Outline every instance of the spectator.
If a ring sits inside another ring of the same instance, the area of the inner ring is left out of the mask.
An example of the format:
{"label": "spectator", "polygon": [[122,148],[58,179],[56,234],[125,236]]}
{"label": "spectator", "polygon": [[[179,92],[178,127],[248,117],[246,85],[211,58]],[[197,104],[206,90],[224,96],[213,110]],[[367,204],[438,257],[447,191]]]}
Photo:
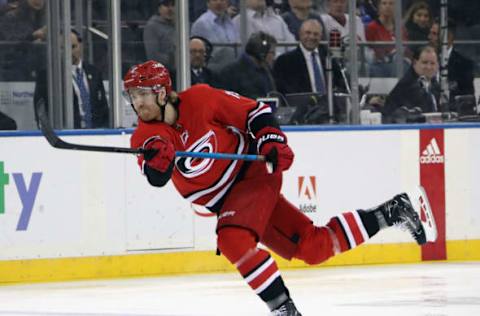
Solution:
{"label": "spectator", "polygon": [[18,2],[17,0],[13,1],[4,0],[0,0],[0,17],[1,17],[8,12],[16,8],[18,4]]}
{"label": "spectator", "polygon": [[259,97],[265,97],[270,92],[275,90],[275,83],[271,71],[275,55],[275,51],[276,41],[274,37],[264,32],[258,32],[251,35],[246,45],[244,54],[242,54],[238,60],[226,66],[222,71],[220,77],[223,81],[222,88],[233,91],[245,96],[255,99]]}
{"label": "spectator", "polygon": [[[405,23],[406,35],[409,41],[428,41],[428,38],[433,19],[431,11],[429,5],[425,2],[422,1],[413,3],[408,11],[405,16]],[[409,47],[411,51],[414,51],[416,46],[411,44]]]}
{"label": "spectator", "polygon": [[[395,41],[395,25],[394,12],[395,0],[378,0],[378,18],[370,23],[368,25],[366,31],[366,37],[368,41]],[[374,61],[370,68],[370,75],[377,77],[393,77],[395,74],[395,70],[394,57],[396,52],[394,43],[380,46],[378,45],[373,46],[374,54]],[[406,40],[404,35],[404,40]]]}
{"label": "spectator", "polygon": [[[304,21],[300,29],[300,43],[296,49],[279,56],[275,62],[274,67],[274,75],[278,91],[284,94],[310,92],[316,92],[320,94],[326,94],[327,90],[326,82],[325,63],[326,50],[319,47],[320,42],[322,38],[322,26],[315,18]],[[334,86],[344,87],[341,74],[338,66],[335,62],[333,69],[334,75]]]}
{"label": "spectator", "polygon": [[0,111],[0,130],[15,130],[17,129],[17,125],[14,119],[5,114]]}
{"label": "spectator", "polygon": [[[267,6],[266,0],[246,0],[247,28],[247,37],[250,37],[254,33],[262,31],[263,32],[269,34],[275,38],[277,42],[284,42],[291,43],[296,41],[295,38],[289,30],[284,20],[274,12],[272,7]],[[235,27],[240,34],[240,16],[236,16],[233,20]],[[277,47],[277,53],[282,53],[287,51],[289,49]]]}
{"label": "spectator", "polygon": [[174,7],[175,3],[174,0],[158,0],[158,12],[151,17],[145,26],[143,33],[143,37],[147,59],[158,61],[168,68],[171,72],[175,70],[175,52],[176,48],[175,39],[175,29],[174,20],[175,16]]}
{"label": "spectator", "polygon": [[211,43],[207,39],[200,37],[192,37],[190,40],[190,55],[191,77],[191,85],[202,83],[209,84],[210,86],[217,87],[218,85],[218,75],[208,68],[207,65],[209,59],[213,48]]}
{"label": "spectator", "polygon": [[[347,13],[347,0],[327,0],[327,14],[320,15],[321,17],[326,29],[326,33],[329,37],[332,30],[339,31],[344,42],[349,42],[349,16]],[[357,42],[366,42],[365,27],[360,17],[356,16]],[[373,53],[369,47],[361,46],[363,54],[358,54],[358,63],[361,63],[361,60],[366,60],[371,61]],[[348,56],[347,51],[345,56]],[[363,59],[360,59],[363,55]]]}
{"label": "spectator", "polygon": [[[454,47],[455,34],[456,26],[452,20],[448,20],[448,49],[447,53],[448,59],[447,66],[448,64],[448,77],[450,97],[450,104],[454,101],[456,96],[463,95],[475,95],[474,82],[474,62],[468,58],[459,53]],[[437,49],[438,53],[441,47],[441,43],[439,35],[440,26],[438,21],[435,21],[430,29],[429,38],[430,44]]]}
{"label": "spectator", "polygon": [[[206,38],[213,44],[235,44],[239,43],[239,35],[228,13],[228,0],[207,0],[207,4],[208,10],[197,19],[192,25],[191,34],[194,36],[200,36]],[[214,48],[210,62],[210,66],[212,70],[217,71],[227,64],[234,60],[236,55],[236,48],[231,46],[222,46]]]}
{"label": "spectator", "polygon": [[421,113],[430,112],[438,112],[442,110],[439,106],[440,87],[436,79],[436,75],[438,70],[438,57],[435,48],[431,46],[424,46],[415,51],[413,57],[413,64],[387,97],[383,112],[384,118],[383,122],[402,123],[412,121],[416,121]]}
{"label": "spectator", "polygon": [[[313,11],[313,7],[312,0],[289,0],[288,2],[290,6],[290,11],[285,12],[282,16],[288,27],[290,31],[295,37],[296,40],[299,40],[299,31],[301,26],[303,22],[309,19],[315,19],[321,24],[322,32],[324,31],[323,22],[318,14]],[[326,33],[323,33],[324,38]]]}
{"label": "spectator", "polygon": [[[321,16],[323,22],[328,35],[334,29],[338,30],[341,34],[342,38],[348,37],[349,33],[349,16],[350,15],[346,14],[347,10],[347,0],[326,0],[327,4],[327,13]],[[366,42],[365,32],[365,28],[360,18],[356,16],[357,37],[358,41],[362,42]]]}
{"label": "spectator", "polygon": [[0,22],[0,40],[11,41],[43,41],[46,35],[45,18],[45,0],[19,0],[17,8],[11,10],[2,18],[2,22]]}
{"label": "spectator", "polygon": [[[94,66],[86,63],[82,58],[82,39],[76,31],[72,30],[71,38],[72,48],[72,66],[73,88],[74,122],[74,128],[97,128],[108,127],[109,115],[109,110],[103,83],[101,72]],[[48,104],[48,87],[47,89],[46,71],[44,70],[38,78],[35,88],[34,99],[34,103],[37,103],[40,99],[44,99]]]}

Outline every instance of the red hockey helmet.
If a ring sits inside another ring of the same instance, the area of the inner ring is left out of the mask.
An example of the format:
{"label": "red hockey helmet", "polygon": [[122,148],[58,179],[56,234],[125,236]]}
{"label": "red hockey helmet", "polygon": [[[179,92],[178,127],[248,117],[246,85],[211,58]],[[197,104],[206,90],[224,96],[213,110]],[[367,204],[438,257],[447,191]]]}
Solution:
{"label": "red hockey helmet", "polygon": [[168,69],[162,64],[152,60],[146,62],[132,67],[127,73],[124,78],[124,87],[127,92],[129,88],[147,87],[151,87],[155,93],[159,92],[161,87],[165,87],[167,95],[171,92],[172,88],[172,83],[170,75]]}

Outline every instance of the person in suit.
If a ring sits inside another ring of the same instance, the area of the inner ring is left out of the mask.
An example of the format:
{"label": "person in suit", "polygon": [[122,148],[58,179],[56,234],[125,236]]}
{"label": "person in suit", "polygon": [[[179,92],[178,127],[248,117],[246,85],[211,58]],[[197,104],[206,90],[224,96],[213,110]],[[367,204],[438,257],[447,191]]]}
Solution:
{"label": "person in suit", "polygon": [[210,86],[217,87],[219,79],[217,73],[213,72],[207,65],[213,48],[212,44],[206,39],[202,37],[196,36],[192,36],[190,39],[190,55],[191,77],[191,84],[192,86],[196,84],[203,83],[209,84]]}
{"label": "person in suit", "polygon": [[275,55],[275,50],[277,42],[274,37],[264,32],[260,31],[252,34],[249,38],[245,47],[245,52],[235,61],[223,68],[220,74],[223,89],[233,91],[253,99],[267,96],[268,93],[275,90],[275,82],[271,72],[271,69]]}
{"label": "person in suit", "polygon": [[[296,49],[283,54],[278,57],[274,64],[273,71],[278,92],[285,94],[295,93],[314,92],[321,94],[326,94],[327,92],[325,65],[326,50],[319,47],[320,42],[322,38],[322,26],[316,19],[310,19],[303,22],[299,32],[300,38],[299,44]],[[345,86],[340,71],[339,64],[333,63],[333,86],[340,88]]]}
{"label": "person in suit", "polygon": [[[109,126],[109,108],[103,83],[101,71],[94,66],[85,62],[82,58],[82,39],[77,31],[72,29],[71,39],[72,47],[72,63],[74,118],[74,128],[104,128]],[[35,86],[34,101],[35,105],[42,97],[48,104],[48,90],[46,76],[46,70],[42,70],[39,75]]]}
{"label": "person in suit", "polygon": [[420,48],[414,52],[412,65],[386,98],[385,105],[382,113],[384,117],[383,121],[387,123],[396,123],[421,122],[421,113],[436,112],[442,112],[439,102],[440,92],[440,87],[436,79],[436,75],[438,71],[438,57],[435,48],[429,45]]}
{"label": "person in suit", "polygon": [[[454,46],[456,26],[452,20],[448,20],[448,60],[447,64],[448,70],[448,77],[450,97],[450,103],[454,102],[456,96],[465,95],[475,95],[474,82],[474,62],[460,53]],[[439,35],[440,26],[438,21],[435,21],[430,29],[429,37],[430,44],[437,49],[437,53],[441,48],[441,43]]]}

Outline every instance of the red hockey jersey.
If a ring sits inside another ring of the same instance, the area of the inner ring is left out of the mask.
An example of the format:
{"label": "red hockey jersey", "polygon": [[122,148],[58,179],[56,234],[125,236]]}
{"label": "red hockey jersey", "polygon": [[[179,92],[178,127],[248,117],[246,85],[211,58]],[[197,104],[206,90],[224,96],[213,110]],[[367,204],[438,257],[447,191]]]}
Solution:
{"label": "red hockey jersey", "polygon": [[[250,124],[259,116],[265,113],[271,113],[271,107],[262,103],[258,103],[254,100],[240,96],[233,92],[216,89],[200,83],[180,93],[179,117],[174,127],[162,122],[144,122],[139,119],[139,124],[131,138],[131,148],[140,148],[149,138],[157,136],[168,139],[173,143],[176,151],[211,152],[242,154],[248,151],[248,134],[250,130]],[[226,193],[233,183],[243,163],[239,160],[222,160],[176,157],[172,180],[177,190],[190,202],[208,207],[214,206]]]}

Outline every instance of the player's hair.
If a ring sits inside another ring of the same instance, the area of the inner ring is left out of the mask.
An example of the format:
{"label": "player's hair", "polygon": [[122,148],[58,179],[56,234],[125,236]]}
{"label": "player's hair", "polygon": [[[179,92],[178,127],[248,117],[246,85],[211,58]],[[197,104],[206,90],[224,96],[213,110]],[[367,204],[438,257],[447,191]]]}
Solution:
{"label": "player's hair", "polygon": [[277,42],[275,38],[269,34],[261,31],[252,34],[248,40],[245,48],[245,52],[250,55],[262,62],[265,61],[268,54],[272,48]]}
{"label": "player's hair", "polygon": [[72,28],[71,29],[71,33],[75,34],[75,36],[76,36],[79,43],[83,42],[82,41],[82,38],[80,34],[76,29]]}

